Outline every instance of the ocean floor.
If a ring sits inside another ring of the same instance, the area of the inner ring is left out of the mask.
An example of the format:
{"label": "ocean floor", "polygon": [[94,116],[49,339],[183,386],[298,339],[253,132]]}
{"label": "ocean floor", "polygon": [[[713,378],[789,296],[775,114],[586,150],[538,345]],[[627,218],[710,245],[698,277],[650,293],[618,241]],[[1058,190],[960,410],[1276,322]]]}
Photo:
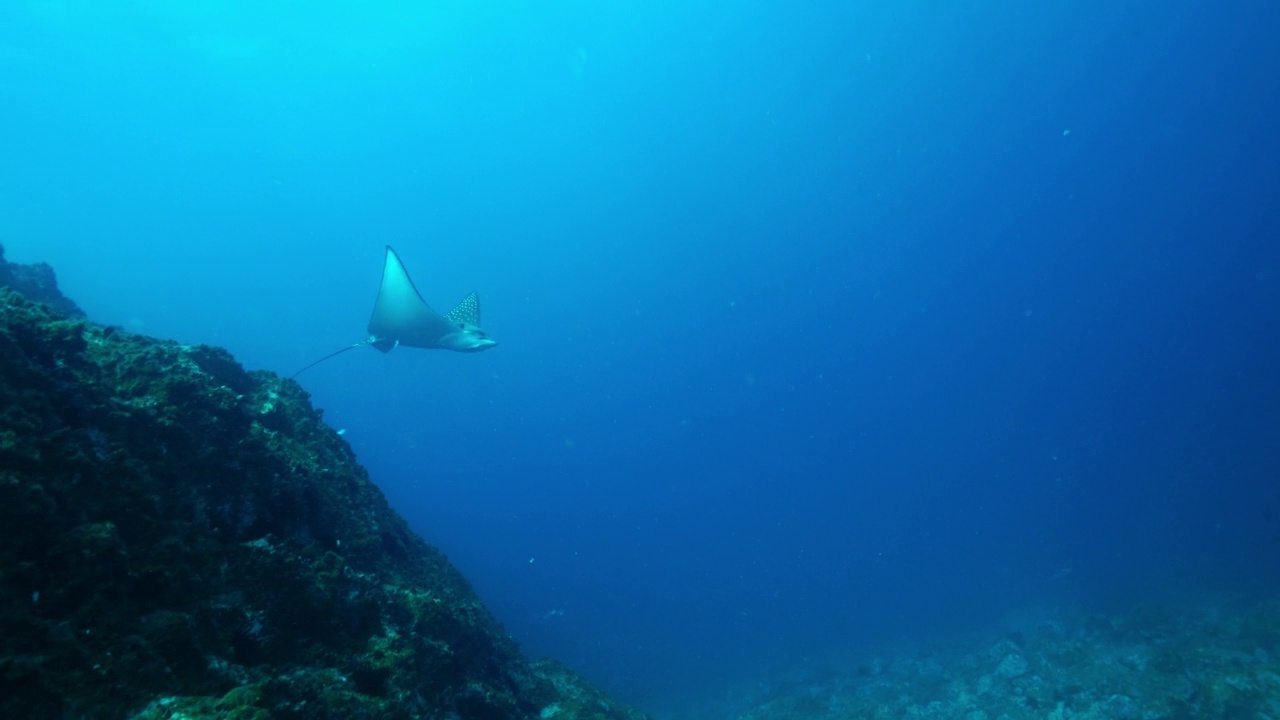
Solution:
{"label": "ocean floor", "polygon": [[739,720],[810,720],[856,718],[955,718],[967,720],[1063,719],[1166,720],[1201,718],[1252,720],[1280,720],[1280,599],[1264,601],[1206,604],[1176,609],[1144,607],[1123,615],[1039,613],[1037,619],[1011,619],[1001,631],[929,644],[904,645],[888,652],[847,659],[822,671],[754,687],[751,708],[743,712],[739,693],[737,709],[726,714]]}

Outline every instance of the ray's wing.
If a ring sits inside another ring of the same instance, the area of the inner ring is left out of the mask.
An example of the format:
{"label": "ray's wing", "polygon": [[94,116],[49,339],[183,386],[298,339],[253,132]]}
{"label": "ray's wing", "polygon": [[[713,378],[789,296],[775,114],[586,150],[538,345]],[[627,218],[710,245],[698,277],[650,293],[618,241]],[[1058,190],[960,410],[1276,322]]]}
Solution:
{"label": "ray's wing", "polygon": [[445,316],[448,321],[454,325],[468,324],[474,326],[480,326],[480,307],[477,293],[473,291]]}
{"label": "ray's wing", "polygon": [[370,335],[377,340],[371,343],[380,350],[389,351],[396,343],[410,347],[427,348],[439,348],[439,341],[442,336],[453,331],[455,326],[451,322],[434,311],[422,298],[414,286],[403,264],[393,249],[387,245],[383,277],[368,329]]}

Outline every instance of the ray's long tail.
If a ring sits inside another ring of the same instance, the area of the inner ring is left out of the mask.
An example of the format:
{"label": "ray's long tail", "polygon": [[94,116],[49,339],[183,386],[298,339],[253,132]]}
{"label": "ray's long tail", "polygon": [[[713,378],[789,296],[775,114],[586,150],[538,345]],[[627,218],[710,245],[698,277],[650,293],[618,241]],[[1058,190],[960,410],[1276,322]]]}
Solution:
{"label": "ray's long tail", "polygon": [[325,361],[350,350],[368,345],[375,341],[375,338],[370,338],[360,342],[340,349],[324,356],[301,368],[291,375],[289,379],[294,379],[302,373],[311,368]]}

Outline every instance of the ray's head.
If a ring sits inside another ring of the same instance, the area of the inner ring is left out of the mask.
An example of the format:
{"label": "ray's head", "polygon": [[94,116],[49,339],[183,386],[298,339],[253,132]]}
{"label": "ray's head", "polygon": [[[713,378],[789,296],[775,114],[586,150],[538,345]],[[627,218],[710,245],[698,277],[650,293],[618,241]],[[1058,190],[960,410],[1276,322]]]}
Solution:
{"label": "ray's head", "polygon": [[473,324],[463,322],[457,324],[456,330],[441,337],[439,342],[441,347],[458,352],[479,352],[496,346],[497,342],[491,338],[485,331]]}

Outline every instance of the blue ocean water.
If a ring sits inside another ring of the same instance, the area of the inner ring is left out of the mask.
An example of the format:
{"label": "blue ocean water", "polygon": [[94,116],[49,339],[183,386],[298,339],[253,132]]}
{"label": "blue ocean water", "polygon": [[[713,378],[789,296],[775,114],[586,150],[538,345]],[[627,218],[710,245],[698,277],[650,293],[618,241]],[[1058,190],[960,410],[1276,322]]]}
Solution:
{"label": "blue ocean water", "polygon": [[450,555],[528,654],[557,656],[625,700],[660,714],[721,697],[736,684],[812,667],[865,646],[965,631],[1042,603],[1114,607],[1208,595],[1274,593],[1280,585],[1280,293],[1280,6],[1262,2],[629,2],[190,2],[11,0],[0,7],[0,237],[12,261],[52,263],[64,290],[98,321],[166,338],[227,346],[247,367],[285,373],[364,337],[387,243],[396,248],[427,300],[442,310],[477,289],[497,348],[475,356],[406,349],[342,353],[298,378],[414,529]]}

